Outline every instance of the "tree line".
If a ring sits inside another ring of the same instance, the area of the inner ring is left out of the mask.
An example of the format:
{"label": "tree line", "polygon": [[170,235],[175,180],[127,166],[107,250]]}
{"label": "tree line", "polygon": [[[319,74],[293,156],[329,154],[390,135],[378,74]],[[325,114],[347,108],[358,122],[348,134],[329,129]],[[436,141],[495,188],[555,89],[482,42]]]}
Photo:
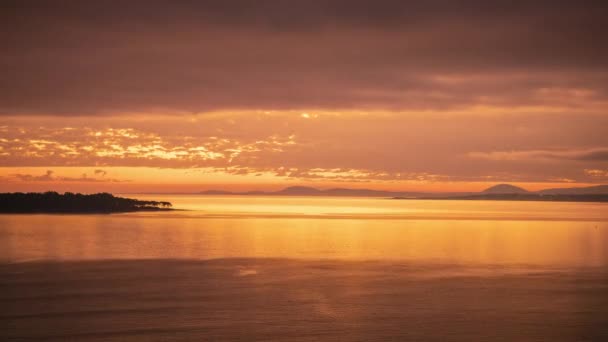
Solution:
{"label": "tree line", "polygon": [[0,193],[0,212],[26,213],[43,212],[71,213],[86,212],[102,212],[106,213],[115,212],[124,212],[148,210],[169,210],[172,206],[171,202],[157,201],[147,201],[128,198],[118,197],[108,193],[84,194],[67,192],[63,194],[49,191],[42,193]]}

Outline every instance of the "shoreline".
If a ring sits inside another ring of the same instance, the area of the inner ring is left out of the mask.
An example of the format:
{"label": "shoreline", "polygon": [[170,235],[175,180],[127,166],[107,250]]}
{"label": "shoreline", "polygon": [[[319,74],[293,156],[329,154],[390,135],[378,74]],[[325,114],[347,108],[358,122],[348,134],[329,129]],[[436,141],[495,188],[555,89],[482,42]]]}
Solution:
{"label": "shoreline", "polygon": [[472,201],[514,201],[523,202],[527,201],[532,202],[560,202],[583,203],[604,203],[608,202],[608,195],[603,194],[599,195],[547,195],[525,194],[497,194],[493,195],[477,195],[453,197],[402,197],[398,196],[389,198],[393,200],[432,200],[447,201],[451,200]]}

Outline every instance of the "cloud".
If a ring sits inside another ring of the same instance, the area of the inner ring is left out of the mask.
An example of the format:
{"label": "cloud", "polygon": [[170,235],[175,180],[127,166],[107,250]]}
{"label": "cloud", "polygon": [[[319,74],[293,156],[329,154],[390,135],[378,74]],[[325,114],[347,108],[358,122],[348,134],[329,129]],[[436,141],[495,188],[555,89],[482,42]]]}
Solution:
{"label": "cloud", "polygon": [[586,175],[595,178],[608,178],[608,170],[594,169],[585,169],[584,172]]}
{"label": "cloud", "polygon": [[[390,172],[374,169],[331,168],[333,169],[318,168],[276,167],[259,167],[231,166],[223,168],[209,168],[199,169],[198,171],[204,173],[222,173],[241,176],[256,175],[254,176],[268,175],[290,180],[295,180],[304,182],[335,183],[389,183],[406,182],[429,183],[475,181],[492,182],[521,181],[527,181],[531,179],[529,175],[522,175],[504,172],[499,172],[492,175],[459,175],[437,174],[426,172]],[[574,180],[563,178],[551,178],[546,180],[553,182],[573,182]]]}
{"label": "cloud", "polygon": [[0,57],[0,114],[77,115],[131,113],[186,113],[239,109],[363,109],[412,110],[467,108],[476,105],[561,107],[575,109],[604,105],[608,99],[608,46],[596,42],[608,29],[606,4],[591,1],[573,2],[540,1],[515,3],[472,1],[457,4],[452,1],[413,2],[385,0],[369,5],[369,1],[290,1],[270,0],[259,1],[186,2],[154,1],[104,2],[97,4],[69,1],[58,3],[5,1],[0,16],[0,45],[4,53]]}
{"label": "cloud", "polygon": [[[0,165],[7,167],[41,167],[55,170],[59,167],[79,167],[94,178],[110,177],[94,170],[110,171],[113,176],[121,174],[112,167],[145,167],[178,169],[230,168],[249,175],[268,171],[257,181],[268,180],[268,174],[289,174],[292,180],[298,175],[303,179],[323,181],[385,179],[405,179],[404,175],[424,175],[429,180],[436,174],[436,182],[465,180],[544,181],[551,179],[568,179],[580,182],[594,180],[583,173],[582,169],[606,169],[606,162],[598,159],[602,152],[607,150],[608,141],[603,129],[608,123],[606,115],[591,115],[582,121],[580,116],[567,113],[500,113],[494,114],[462,113],[451,116],[441,112],[410,113],[406,115],[381,112],[342,112],[308,111],[310,119],[301,118],[302,111],[246,111],[177,118],[170,116],[114,117],[63,117],[8,118],[1,123],[5,129],[0,134]],[[355,170],[370,173],[369,177],[356,177],[342,172],[332,179],[329,174],[314,170]],[[37,175],[38,172],[20,172]]]}
{"label": "cloud", "polygon": [[608,162],[608,147],[599,147],[595,148],[582,150],[541,150],[507,151],[473,152],[468,153],[468,157],[475,159],[481,159],[499,161],[513,161],[564,160],[595,161]]}
{"label": "cloud", "polygon": [[17,179],[23,181],[29,182],[34,181],[45,181],[45,182],[54,180],[53,174],[53,170],[47,170],[45,174],[37,176],[26,174],[16,174],[10,175]]}
{"label": "cloud", "polygon": [[40,175],[23,174],[19,173],[9,175],[10,178],[20,181],[25,182],[77,182],[81,183],[86,182],[112,182],[110,183],[127,182],[124,180],[113,179],[105,178],[100,179],[88,177],[86,173],[81,175],[80,177],[74,177],[54,176],[55,172],[51,170],[47,170],[44,174]]}
{"label": "cloud", "polygon": [[595,161],[604,161],[604,162],[608,161],[608,148],[604,148],[602,149],[598,149],[584,153],[583,154],[578,156],[579,161],[580,160]]}
{"label": "cloud", "polygon": [[106,171],[100,169],[96,169],[95,171],[94,169],[94,174],[97,175],[102,175],[100,176],[105,177],[107,173]]}
{"label": "cloud", "polygon": [[[19,128],[13,137],[0,139],[0,159],[5,165],[58,166],[80,165],[93,166],[98,165],[131,166],[190,167],[237,164],[245,164],[264,155],[281,153],[296,145],[295,136],[291,134],[286,136],[275,134],[264,137],[253,137],[245,139],[236,139],[213,136],[198,137],[190,136],[165,136],[130,128],[118,128],[96,129],[85,127],[75,130],[66,127],[55,129],[38,127],[34,128]],[[93,174],[105,177],[106,171],[97,168]]]}

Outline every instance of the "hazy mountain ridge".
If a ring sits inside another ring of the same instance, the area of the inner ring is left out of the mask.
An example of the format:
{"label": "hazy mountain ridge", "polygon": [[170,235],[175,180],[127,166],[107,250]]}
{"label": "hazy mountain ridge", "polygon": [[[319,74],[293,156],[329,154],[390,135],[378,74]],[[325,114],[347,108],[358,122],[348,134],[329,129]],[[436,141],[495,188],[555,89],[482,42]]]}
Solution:
{"label": "hazy mountain ridge", "polygon": [[498,184],[480,192],[462,196],[456,196],[450,195],[442,197],[436,197],[433,199],[456,200],[477,200],[532,201],[552,201],[575,202],[608,202],[608,186],[604,185],[600,186],[571,188],[558,188],[542,190],[534,192],[527,191],[526,189],[508,184]]}
{"label": "hazy mountain ridge", "polygon": [[531,193],[528,191],[520,187],[515,186],[508,184],[498,184],[493,186],[482,191],[481,193],[486,194],[524,194]]}
{"label": "hazy mountain ridge", "polygon": [[233,192],[213,190],[205,191],[201,192],[201,194],[208,195],[256,195],[279,196],[330,196],[373,197],[392,197],[396,196],[415,197],[432,195],[431,193],[394,191],[390,191],[366,189],[333,188],[324,190],[311,187],[301,186],[291,186],[278,191],[265,192],[263,191]]}
{"label": "hazy mountain ridge", "polygon": [[608,185],[596,185],[598,186],[585,187],[563,188],[559,188],[545,189],[537,192],[544,195],[547,194],[560,194],[577,195],[581,195],[586,194],[584,195],[597,194],[608,194]]}
{"label": "hazy mountain ridge", "polygon": [[608,185],[602,185],[587,187],[559,188],[544,189],[539,191],[529,191],[523,188],[509,184],[498,184],[479,192],[446,192],[440,193],[378,190],[368,189],[334,188],[328,189],[318,189],[313,187],[303,186],[293,186],[287,187],[281,190],[268,192],[262,191],[234,192],[218,190],[211,190],[200,192],[200,194],[207,195],[249,195],[272,196],[318,196],[371,197],[390,197],[413,198],[448,198],[474,196],[478,197],[482,195],[491,197],[497,195],[504,197],[504,195],[529,195],[533,196],[544,195],[599,195],[608,194]]}

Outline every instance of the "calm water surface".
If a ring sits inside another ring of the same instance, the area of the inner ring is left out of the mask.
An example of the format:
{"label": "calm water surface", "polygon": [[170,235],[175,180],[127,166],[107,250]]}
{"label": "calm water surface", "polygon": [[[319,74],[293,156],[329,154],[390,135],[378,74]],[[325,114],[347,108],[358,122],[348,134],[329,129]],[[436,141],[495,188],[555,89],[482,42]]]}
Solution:
{"label": "calm water surface", "polygon": [[186,211],[133,213],[105,215],[0,215],[0,327],[0,339],[89,340],[324,340],[328,341],[411,340],[463,341],[480,340],[527,341],[608,341],[608,208],[607,204],[575,203],[464,201],[428,201],[346,198],[267,197],[141,196],[137,197],[165,200]]}

